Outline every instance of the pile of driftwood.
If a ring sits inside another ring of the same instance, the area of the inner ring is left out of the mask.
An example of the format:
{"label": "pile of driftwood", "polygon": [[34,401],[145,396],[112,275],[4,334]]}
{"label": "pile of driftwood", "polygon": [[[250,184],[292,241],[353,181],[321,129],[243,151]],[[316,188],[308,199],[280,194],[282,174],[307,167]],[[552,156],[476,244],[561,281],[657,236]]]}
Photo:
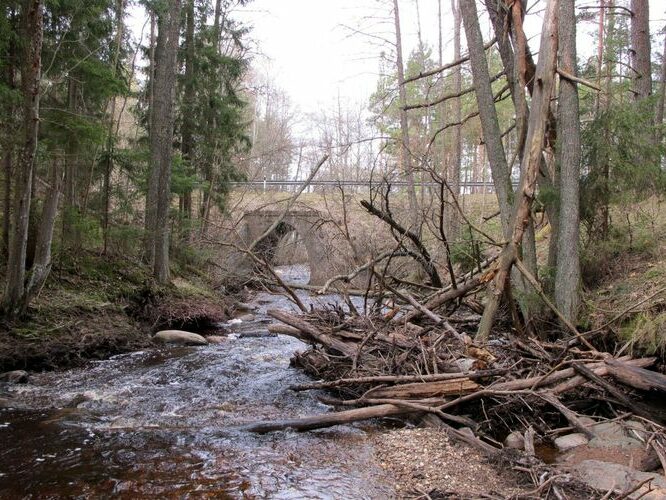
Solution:
{"label": "pile of driftwood", "polygon": [[418,416],[444,430],[451,437],[491,454],[502,448],[498,440],[516,425],[536,430],[526,433],[525,449],[534,449],[534,442],[563,424],[586,435],[591,434],[580,417],[584,412],[611,418],[631,413],[655,422],[661,421],[651,407],[639,400],[644,391],[666,391],[666,376],[647,369],[655,363],[655,358],[634,359],[626,355],[616,355],[583,346],[571,339],[550,342],[506,332],[482,345],[477,345],[464,330],[473,331],[480,316],[462,307],[446,318],[430,311],[447,300],[443,292],[429,302],[427,307],[414,302],[410,307],[371,316],[350,315],[337,308],[297,315],[277,310],[268,311],[277,322],[268,328],[273,332],[293,336],[309,344],[309,349],[295,355],[292,361],[319,381],[291,387],[294,391],[329,390],[320,399],[338,410],[322,414],[289,420],[255,423],[248,430],[261,433],[284,429],[308,430],[373,418],[408,414]]}

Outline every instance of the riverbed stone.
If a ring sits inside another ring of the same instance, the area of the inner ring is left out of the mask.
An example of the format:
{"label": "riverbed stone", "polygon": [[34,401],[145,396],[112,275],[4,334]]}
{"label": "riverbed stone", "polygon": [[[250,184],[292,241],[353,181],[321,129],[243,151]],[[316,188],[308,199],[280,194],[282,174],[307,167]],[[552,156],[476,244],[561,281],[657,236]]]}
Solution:
{"label": "riverbed stone", "polygon": [[225,342],[226,338],[223,336],[214,335],[210,335],[210,336],[205,337],[209,344],[220,344]]}
{"label": "riverbed stone", "polygon": [[517,431],[513,431],[505,438],[504,442],[504,446],[508,448],[518,449],[520,450],[524,449],[524,438],[521,432]]}
{"label": "riverbed stone", "polygon": [[580,433],[573,433],[558,437],[553,441],[558,450],[562,452],[584,445],[588,443],[588,438],[584,434]]}
{"label": "riverbed stone", "polygon": [[207,345],[208,341],[202,336],[198,334],[180,330],[165,330],[157,332],[153,337],[153,340],[159,342],[184,345]]}
{"label": "riverbed stone", "polygon": [[603,422],[595,425],[590,429],[597,437],[608,440],[612,440],[624,438],[626,435],[624,427],[620,423],[616,422]]}
{"label": "riverbed stone", "polygon": [[236,318],[244,322],[250,322],[255,320],[256,318],[257,317],[253,314],[244,314]]}
{"label": "riverbed stone", "polygon": [[[576,465],[577,466],[571,470],[581,481],[598,490],[606,492],[611,489],[622,491],[627,491],[643,481],[647,480],[651,480],[649,486],[646,484],[630,495],[629,498],[646,498],[645,494],[651,490],[666,490],[666,478],[654,473],[636,471],[632,468],[624,465],[606,462],[599,460],[586,460]],[[658,496],[653,496],[650,498],[665,498]]]}
{"label": "riverbed stone", "polygon": [[0,381],[4,382],[15,383],[27,383],[29,379],[29,373],[23,370],[15,370],[0,374]]}

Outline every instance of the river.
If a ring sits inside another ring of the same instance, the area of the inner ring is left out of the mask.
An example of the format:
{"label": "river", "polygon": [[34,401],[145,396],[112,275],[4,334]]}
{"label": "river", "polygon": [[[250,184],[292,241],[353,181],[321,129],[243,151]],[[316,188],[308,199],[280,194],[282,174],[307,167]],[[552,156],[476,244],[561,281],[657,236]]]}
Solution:
{"label": "river", "polygon": [[[375,460],[371,435],[378,430],[374,425],[343,426],[306,433],[282,432],[261,436],[246,433],[241,427],[251,421],[309,415],[328,411],[311,393],[293,393],[287,386],[308,380],[307,376],[288,365],[291,354],[307,346],[292,337],[241,337],[243,333],[266,332],[268,308],[294,309],[285,297],[262,292],[253,297],[255,319],[224,325],[231,334],[224,343],[198,347],[162,347],[121,355],[71,370],[33,374],[29,384],[6,387],[13,397],[12,407],[0,409],[0,498],[162,498],[386,498],[392,496],[391,483]],[[307,280],[307,268],[292,266],[280,270],[288,280]],[[333,295],[315,299],[325,304],[338,300]],[[303,293],[302,298],[311,303],[314,299]]]}

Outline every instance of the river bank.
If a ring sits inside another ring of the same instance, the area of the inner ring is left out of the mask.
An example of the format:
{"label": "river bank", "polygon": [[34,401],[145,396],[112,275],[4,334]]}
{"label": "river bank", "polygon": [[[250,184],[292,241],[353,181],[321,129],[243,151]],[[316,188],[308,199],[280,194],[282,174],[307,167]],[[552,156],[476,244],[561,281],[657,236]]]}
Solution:
{"label": "river bank", "polygon": [[117,354],[135,351],[151,345],[151,334],[162,328],[186,328],[199,332],[214,329],[217,322],[226,320],[233,312],[234,300],[223,290],[215,290],[205,276],[190,269],[180,271],[169,286],[156,287],[150,277],[150,270],[140,262],[117,256],[102,257],[93,252],[81,252],[80,255],[59,261],[54,268],[47,285],[33,302],[26,317],[16,322],[0,324],[0,373],[12,370],[39,371],[80,366],[90,360],[104,359]]}

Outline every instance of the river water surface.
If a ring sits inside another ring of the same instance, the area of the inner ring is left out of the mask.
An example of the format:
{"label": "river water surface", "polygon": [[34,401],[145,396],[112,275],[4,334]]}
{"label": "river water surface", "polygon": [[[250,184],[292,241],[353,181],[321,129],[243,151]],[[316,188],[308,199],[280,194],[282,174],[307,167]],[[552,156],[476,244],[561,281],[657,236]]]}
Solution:
{"label": "river water surface", "polygon": [[[371,435],[377,429],[372,426],[342,426],[307,433],[281,432],[260,436],[245,433],[241,426],[256,420],[302,416],[328,411],[309,393],[293,393],[287,386],[309,379],[288,364],[292,353],[307,346],[291,337],[242,338],[240,334],[264,332],[269,321],[265,313],[270,308],[292,309],[292,305],[283,297],[260,292],[252,303],[258,307],[253,320],[225,325],[231,334],[226,342],[202,347],[163,347],[122,355],[73,370],[32,375],[30,383],[3,388],[12,395],[12,407],[0,409],[0,498],[156,498],[385,498],[393,495],[390,483],[375,461]],[[293,266],[282,270],[290,280],[307,278],[307,269]],[[336,300],[331,296],[316,299],[324,303]]]}

